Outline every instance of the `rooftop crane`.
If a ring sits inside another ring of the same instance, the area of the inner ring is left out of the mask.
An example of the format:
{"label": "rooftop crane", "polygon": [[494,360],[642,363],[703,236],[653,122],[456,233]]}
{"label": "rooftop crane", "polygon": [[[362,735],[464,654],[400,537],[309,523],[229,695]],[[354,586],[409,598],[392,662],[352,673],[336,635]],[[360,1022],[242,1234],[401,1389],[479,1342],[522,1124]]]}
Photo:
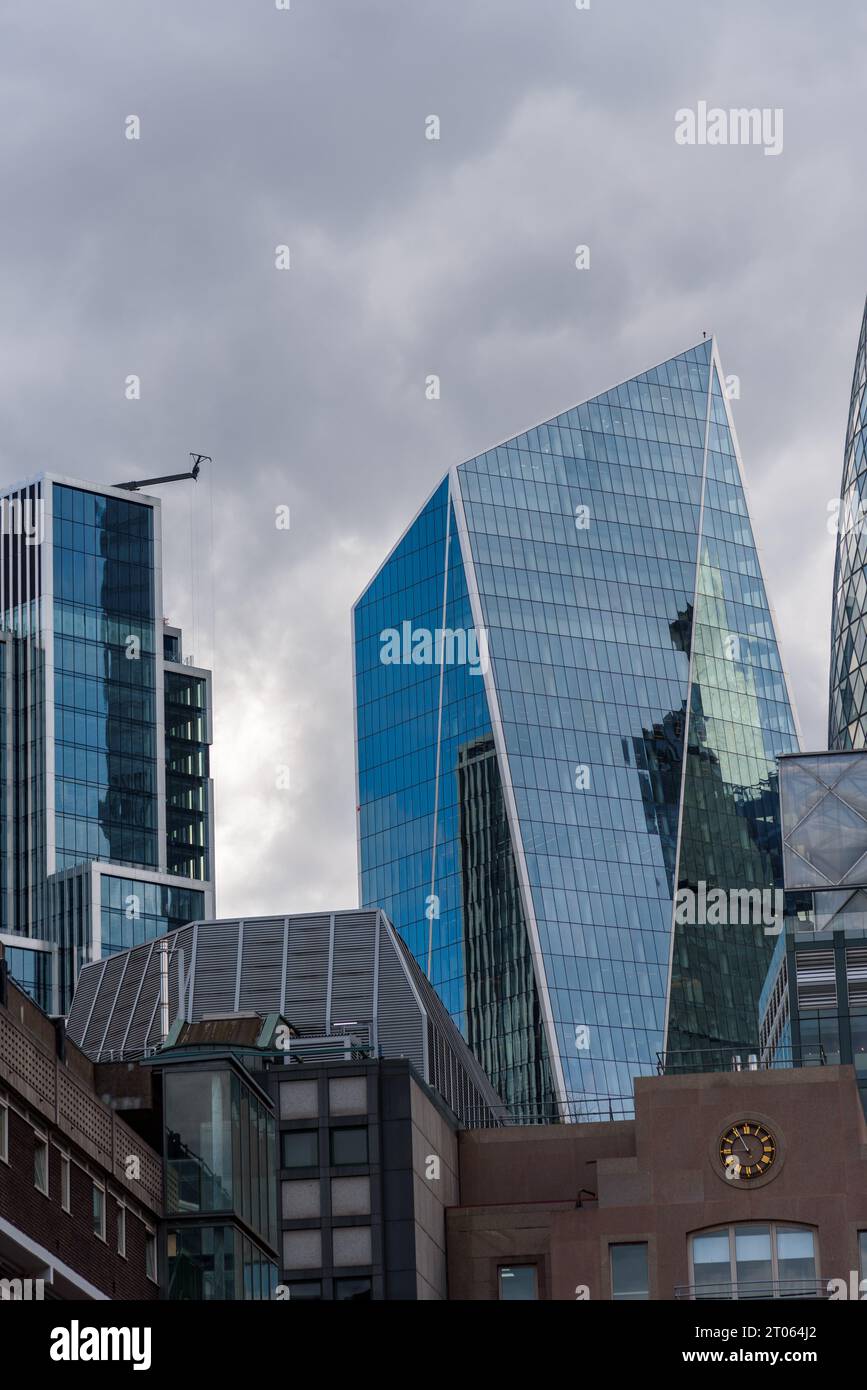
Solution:
{"label": "rooftop crane", "polygon": [[160,484],[191,479],[196,482],[200,471],[200,467],[203,462],[212,462],[211,457],[190,451],[189,455],[193,460],[193,466],[190,472],[179,473],[146,479],[119,483],[113,486],[123,490],[136,491],[147,486],[154,486]]}

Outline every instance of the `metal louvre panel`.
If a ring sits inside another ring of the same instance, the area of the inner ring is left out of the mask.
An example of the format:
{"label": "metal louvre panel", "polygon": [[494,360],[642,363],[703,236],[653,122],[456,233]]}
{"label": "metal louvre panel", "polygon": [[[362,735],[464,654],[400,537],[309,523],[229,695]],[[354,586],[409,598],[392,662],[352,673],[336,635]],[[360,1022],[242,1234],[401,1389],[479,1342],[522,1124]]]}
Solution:
{"label": "metal louvre panel", "polygon": [[426,1021],[407,979],[396,942],[388,928],[385,919],[380,918],[380,939],[379,972],[377,1007],[377,1026],[380,1051],[384,1057],[407,1057],[426,1081],[430,1080],[425,1067],[424,1030]]}
{"label": "metal louvre panel", "polygon": [[194,982],[191,1015],[195,1020],[206,1014],[231,1014],[235,1012],[235,991],[237,971],[240,919],[231,921],[205,922],[199,923],[198,954]]}
{"label": "metal louvre panel", "polygon": [[331,914],[289,917],[288,947],[283,1012],[289,1022],[300,1031],[309,1034],[324,1033],[326,1028],[326,1007]]}
{"label": "metal louvre panel", "polygon": [[255,1011],[263,1015],[281,1011],[281,977],[283,953],[284,918],[269,919],[245,919],[243,939],[239,1002],[240,1011]]}
{"label": "metal louvre panel", "polygon": [[796,951],[797,990],[799,1007],[803,1009],[836,1008],[837,1004],[836,975],[833,950]]}
{"label": "metal louvre panel", "polygon": [[437,1088],[461,1118],[468,1118],[460,1097],[467,1094],[465,1086],[473,1093],[472,1106],[474,1116],[478,1117],[483,1106],[502,1116],[504,1112],[503,1104],[483,1068],[468,1046],[444,1005],[406,945],[392,927],[392,937],[410,972],[430,1021],[431,1033],[435,1046],[435,1060],[432,1056],[428,1061],[434,1075],[424,1078]]}
{"label": "metal louvre panel", "polygon": [[846,970],[849,1001],[851,1005],[862,1006],[867,1005],[867,947],[846,947]]}
{"label": "metal louvre panel", "polygon": [[85,1046],[84,1037],[88,1019],[98,989],[102,968],[102,961],[85,965],[80,972],[77,986],[70,1009],[67,1021],[67,1033],[75,1044],[81,1047]]}
{"label": "metal louvre panel", "polygon": [[105,1044],[105,1049],[117,1049],[121,1047],[126,1026],[134,1006],[147,964],[148,951],[140,947],[129,953],[129,960],[125,976],[113,1008],[113,1014]]}
{"label": "metal louvre panel", "polygon": [[344,1022],[372,1022],[374,1015],[374,955],[377,912],[360,912],[335,914],[334,947],[332,969],[331,1027]]}
{"label": "metal louvre panel", "polygon": [[100,986],[88,1028],[88,1034],[91,1046],[98,1050],[103,1047],[103,1039],[108,1030],[114,1003],[127,957],[127,952],[105,958],[101,963],[102,971]]}

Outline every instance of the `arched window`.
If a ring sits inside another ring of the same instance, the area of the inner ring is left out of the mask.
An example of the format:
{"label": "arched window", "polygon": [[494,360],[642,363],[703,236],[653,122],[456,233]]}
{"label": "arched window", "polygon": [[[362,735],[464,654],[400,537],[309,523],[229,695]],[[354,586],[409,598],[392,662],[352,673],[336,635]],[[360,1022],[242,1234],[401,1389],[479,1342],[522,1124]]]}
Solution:
{"label": "arched window", "polygon": [[738,1300],[757,1298],[801,1299],[821,1297],[817,1274],[817,1254],[814,1233],[811,1228],[790,1223],[756,1222],[735,1224],[693,1234],[689,1240],[690,1286],[688,1296],[695,1299]]}

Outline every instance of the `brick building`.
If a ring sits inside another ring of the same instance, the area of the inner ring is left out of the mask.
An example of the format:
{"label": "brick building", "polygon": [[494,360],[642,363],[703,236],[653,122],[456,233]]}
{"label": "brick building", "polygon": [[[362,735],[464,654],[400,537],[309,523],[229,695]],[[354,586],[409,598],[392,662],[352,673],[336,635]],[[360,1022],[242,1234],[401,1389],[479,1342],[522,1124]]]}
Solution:
{"label": "brick building", "polygon": [[595,1124],[516,1126],[461,1131],[458,1135],[460,1199],[446,1215],[450,1299],[656,1300],[811,1299],[848,1296],[867,1275],[867,1130],[852,1066],[828,1066],[791,1070],[755,1070],[637,1079],[635,1086],[635,1119]]}
{"label": "brick building", "polygon": [[0,957],[0,1298],[119,1299],[149,1300],[158,1298],[157,1236],[162,1200],[162,1164],[157,1154],[96,1094],[94,1064],[65,1037],[62,1024],[49,1018],[10,978]]}

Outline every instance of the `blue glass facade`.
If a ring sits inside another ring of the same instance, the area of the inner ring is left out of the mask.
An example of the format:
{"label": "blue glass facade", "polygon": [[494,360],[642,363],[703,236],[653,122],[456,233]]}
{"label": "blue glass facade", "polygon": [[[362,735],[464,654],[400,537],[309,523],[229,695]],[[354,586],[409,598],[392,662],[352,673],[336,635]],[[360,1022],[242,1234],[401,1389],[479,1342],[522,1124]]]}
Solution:
{"label": "blue glass facade", "polygon": [[103,859],[145,867],[158,866],[155,616],[153,517],[151,507],[64,486],[55,486],[53,538],[54,598],[54,673],[56,869],[62,870],[90,860]]}
{"label": "blue glass facade", "polygon": [[116,874],[102,873],[100,899],[101,952],[105,956],[149,941],[189,922],[202,919],[205,914],[205,896],[203,891],[178,885],[123,878]]}
{"label": "blue glass facade", "polygon": [[554,1101],[590,1116],[611,1097],[628,1097],[633,1075],[652,1070],[663,1047],[694,1054],[729,1040],[755,1039],[757,1001],[773,945],[761,928],[673,927],[674,887],[753,888],[782,883],[774,757],[796,747],[794,723],[750,524],[715,349],[709,341],[451,471],[354,607],[361,902],[382,905],[397,924],[504,1096],[516,1107]]}
{"label": "blue glass facade", "polygon": [[6,738],[2,835],[2,941],[15,955],[21,977],[53,1011],[65,1011],[81,964],[213,913],[213,858],[209,745],[211,737],[210,675],[183,660],[180,631],[167,627],[161,613],[160,505],[157,499],[47,475],[0,495],[0,658]]}

